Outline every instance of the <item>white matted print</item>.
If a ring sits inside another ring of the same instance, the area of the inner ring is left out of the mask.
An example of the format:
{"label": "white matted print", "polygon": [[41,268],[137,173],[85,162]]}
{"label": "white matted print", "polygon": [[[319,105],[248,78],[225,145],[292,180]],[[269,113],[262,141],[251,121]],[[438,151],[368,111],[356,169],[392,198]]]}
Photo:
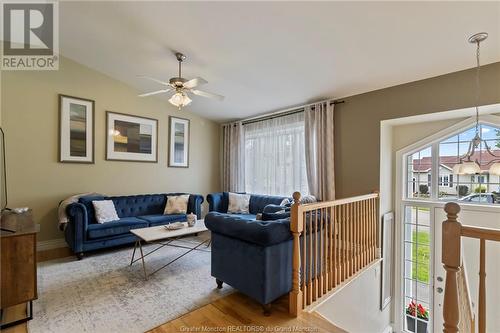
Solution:
{"label": "white matted print", "polygon": [[92,100],[69,96],[60,94],[59,97],[59,162],[78,163],[94,163],[94,101]]}
{"label": "white matted print", "polygon": [[169,119],[169,153],[168,160],[169,158],[168,167],[189,167],[189,141],[190,121],[186,119],[174,117],[170,116]]}
{"label": "white matted print", "polygon": [[106,160],[128,161],[151,162],[157,162],[157,151],[158,121],[154,119],[112,112],[106,111],[107,125]]}

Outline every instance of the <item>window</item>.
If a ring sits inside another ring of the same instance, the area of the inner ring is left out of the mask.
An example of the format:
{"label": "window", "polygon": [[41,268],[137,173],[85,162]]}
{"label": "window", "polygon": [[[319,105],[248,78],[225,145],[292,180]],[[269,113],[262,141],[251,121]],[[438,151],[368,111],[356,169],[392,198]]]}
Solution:
{"label": "window", "polygon": [[407,157],[407,175],[408,179],[407,194],[407,198],[429,198],[431,186],[431,169],[432,165],[431,154],[431,147],[427,147]]}
{"label": "window", "polygon": [[309,194],[307,182],[305,156],[304,127],[304,112],[294,114],[244,125],[245,129],[245,191],[251,193],[258,193],[276,195],[291,196],[293,192],[298,190],[303,194]]}
{"label": "window", "polygon": [[[406,198],[452,200],[457,199],[461,201],[500,204],[500,176],[489,175],[488,171],[494,158],[487,153],[484,143],[477,149],[472,159],[477,161],[481,168],[481,174],[475,175],[463,175],[453,174],[453,167],[460,161],[460,157],[467,153],[470,141],[475,135],[475,126],[463,131],[407,156],[406,159],[408,184],[406,188]],[[500,128],[480,123],[480,134],[496,156],[500,156]],[[436,176],[435,189],[432,188],[432,174]],[[437,152],[436,156],[432,156],[432,152]],[[434,169],[437,164],[437,170]]]}

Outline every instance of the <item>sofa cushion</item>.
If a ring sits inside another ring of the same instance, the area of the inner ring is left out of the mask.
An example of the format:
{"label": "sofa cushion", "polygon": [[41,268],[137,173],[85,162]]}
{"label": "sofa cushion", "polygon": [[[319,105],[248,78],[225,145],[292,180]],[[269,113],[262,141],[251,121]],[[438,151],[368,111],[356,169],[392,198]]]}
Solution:
{"label": "sofa cushion", "polygon": [[101,195],[98,195],[94,196],[88,196],[80,197],[79,199],[79,203],[83,204],[85,207],[87,211],[88,220],[88,224],[93,224],[97,223],[97,221],[95,217],[95,212],[94,207],[92,201],[97,201],[106,199],[104,198],[106,197]]}
{"label": "sofa cushion", "polygon": [[166,215],[159,214],[155,215],[147,215],[137,217],[148,222],[149,226],[154,226],[167,224],[180,221],[182,222],[187,220],[187,215],[185,214],[172,214]]}
{"label": "sofa cushion", "polygon": [[130,230],[140,228],[148,227],[148,222],[134,217],[127,217],[116,221],[99,224],[94,224],[88,225],[88,238],[93,239],[114,236],[128,233]]}
{"label": "sofa cushion", "polygon": [[215,212],[211,212],[205,216],[205,224],[208,229],[214,232],[262,246],[267,246],[280,243],[291,239],[292,235],[290,229],[290,223],[289,219],[276,220],[272,221],[265,221],[249,220],[236,215],[232,215]]}

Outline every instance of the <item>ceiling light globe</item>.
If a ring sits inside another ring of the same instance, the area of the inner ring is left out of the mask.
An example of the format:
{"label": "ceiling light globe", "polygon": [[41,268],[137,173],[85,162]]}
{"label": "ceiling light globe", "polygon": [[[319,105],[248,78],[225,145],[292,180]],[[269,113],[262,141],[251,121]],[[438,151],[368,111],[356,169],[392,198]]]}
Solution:
{"label": "ceiling light globe", "polygon": [[181,92],[176,92],[169,100],[169,102],[173,105],[180,108],[187,105],[191,103],[192,101],[186,94]]}
{"label": "ceiling light globe", "polygon": [[474,161],[468,161],[462,163],[458,174],[461,175],[469,175],[480,174],[481,172],[480,166]]}
{"label": "ceiling light globe", "polygon": [[500,176],[500,162],[496,162],[492,164],[489,170],[489,174],[491,175],[495,175]]}

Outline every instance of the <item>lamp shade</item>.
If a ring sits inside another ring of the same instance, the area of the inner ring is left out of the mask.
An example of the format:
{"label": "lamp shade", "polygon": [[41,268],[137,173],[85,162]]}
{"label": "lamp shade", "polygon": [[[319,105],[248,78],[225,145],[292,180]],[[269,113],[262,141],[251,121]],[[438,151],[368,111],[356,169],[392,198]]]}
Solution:
{"label": "lamp shade", "polygon": [[180,108],[187,105],[192,101],[186,94],[181,92],[176,92],[169,100],[169,102],[173,105]]}
{"label": "lamp shade", "polygon": [[496,162],[492,164],[489,170],[489,174],[492,175],[496,175],[500,176],[500,162]]}
{"label": "lamp shade", "polygon": [[470,175],[482,173],[479,164],[474,161],[467,161],[461,163],[454,166],[453,171],[455,173],[459,175]]}

